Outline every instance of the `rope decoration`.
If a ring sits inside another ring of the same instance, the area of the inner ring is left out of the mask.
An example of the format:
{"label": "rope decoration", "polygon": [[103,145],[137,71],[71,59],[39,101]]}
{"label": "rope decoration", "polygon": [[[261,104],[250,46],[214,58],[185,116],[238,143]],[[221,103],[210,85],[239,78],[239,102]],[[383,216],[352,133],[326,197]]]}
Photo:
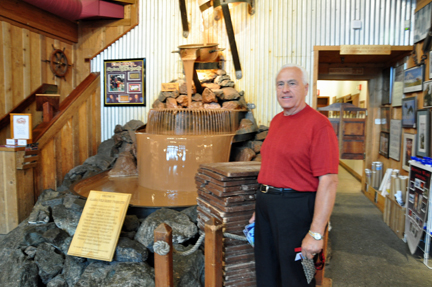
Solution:
{"label": "rope decoration", "polygon": [[[156,241],[153,246],[154,252],[158,254],[159,255],[163,256],[168,254],[170,250],[170,248],[169,244],[163,241]],[[199,238],[194,246],[190,249],[184,252],[173,249],[173,253],[174,252],[179,255],[183,256],[187,256],[195,252],[200,246],[203,242],[205,238],[205,233],[201,233]],[[242,241],[247,241],[246,237],[229,233],[228,233],[223,232],[223,236],[229,238]],[[222,229],[222,225],[218,225],[220,226],[212,227],[216,230]]]}
{"label": "rope decoration", "polygon": [[158,254],[159,255],[163,256],[168,254],[170,250],[170,247],[168,243],[163,241],[156,241],[153,246],[154,252]]}

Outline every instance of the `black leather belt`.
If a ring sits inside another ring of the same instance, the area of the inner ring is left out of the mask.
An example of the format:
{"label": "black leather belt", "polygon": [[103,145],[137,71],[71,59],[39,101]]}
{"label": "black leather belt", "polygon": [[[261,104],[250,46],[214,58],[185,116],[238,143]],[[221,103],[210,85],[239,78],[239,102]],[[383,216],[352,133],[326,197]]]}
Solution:
{"label": "black leather belt", "polygon": [[263,193],[274,194],[278,194],[278,195],[286,193],[290,193],[299,192],[290,188],[278,188],[271,186],[263,184],[261,184],[260,191]]}

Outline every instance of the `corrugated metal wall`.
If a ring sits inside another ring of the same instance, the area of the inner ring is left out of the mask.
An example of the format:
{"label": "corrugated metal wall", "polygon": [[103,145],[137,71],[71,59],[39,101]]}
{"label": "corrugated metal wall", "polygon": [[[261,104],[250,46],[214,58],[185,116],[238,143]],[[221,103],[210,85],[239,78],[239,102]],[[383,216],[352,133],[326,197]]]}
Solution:
{"label": "corrugated metal wall", "polygon": [[[247,3],[231,8],[231,15],[244,78],[235,81],[237,90],[244,90],[247,102],[255,103],[257,108],[253,111],[258,124],[268,124],[273,116],[281,110],[277,103],[275,95],[274,77],[280,66],[286,63],[298,63],[312,73],[313,67],[313,46],[318,45],[340,45],[344,44],[375,45],[387,44],[392,45],[412,45],[413,36],[410,30],[404,30],[404,23],[407,19],[414,28],[413,14],[416,4],[415,0],[256,0],[255,15],[248,15]],[[116,124],[123,124],[132,119],[146,120],[148,111],[159,93],[161,84],[182,76],[182,65],[179,55],[171,53],[178,45],[196,43],[215,42],[225,49],[224,54],[226,61],[225,69],[234,80],[235,74],[223,19],[215,22],[211,9],[201,13],[196,0],[186,0],[190,30],[189,38],[183,38],[178,0],[139,0],[140,14],[139,26],[123,37],[91,61],[92,71],[103,71],[103,63],[104,59],[146,58],[147,64],[146,76],[147,80],[146,93],[147,107],[102,107],[102,140],[110,138]],[[351,20],[362,20],[362,29],[356,30],[351,28]],[[101,84],[101,100],[103,103],[103,84]],[[311,98],[311,93],[308,98],[308,103]]]}

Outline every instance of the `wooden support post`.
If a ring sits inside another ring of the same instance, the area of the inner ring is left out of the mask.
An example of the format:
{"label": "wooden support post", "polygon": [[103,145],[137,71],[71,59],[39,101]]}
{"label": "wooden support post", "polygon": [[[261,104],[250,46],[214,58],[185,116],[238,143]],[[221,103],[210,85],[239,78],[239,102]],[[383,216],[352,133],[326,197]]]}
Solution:
{"label": "wooden support post", "polygon": [[155,287],[173,287],[173,256],[172,235],[172,228],[166,224],[162,222],[154,231],[154,242],[163,241],[167,243],[170,247],[168,254],[164,255],[158,255],[155,251],[154,256],[155,278]]}
{"label": "wooden support post", "polygon": [[212,217],[205,225],[205,287],[218,287],[222,286],[222,254],[223,238],[222,227],[220,229],[221,221]]}
{"label": "wooden support post", "polygon": [[54,111],[53,107],[49,102],[45,102],[43,105],[43,122],[50,122],[52,119],[54,115]]}

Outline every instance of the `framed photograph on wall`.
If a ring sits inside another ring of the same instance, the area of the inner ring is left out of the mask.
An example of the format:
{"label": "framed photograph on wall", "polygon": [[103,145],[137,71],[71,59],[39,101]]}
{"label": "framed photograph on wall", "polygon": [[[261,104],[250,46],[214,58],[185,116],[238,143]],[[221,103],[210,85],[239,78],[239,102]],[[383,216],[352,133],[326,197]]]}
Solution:
{"label": "framed photograph on wall", "polygon": [[389,134],[390,133],[381,131],[380,133],[379,150],[379,154],[380,154],[387,158],[389,157]]}
{"label": "framed photograph on wall", "polygon": [[417,102],[417,98],[418,97],[415,96],[411,97],[407,97],[402,99],[402,127],[407,128],[416,128],[416,122]]}
{"label": "framed photograph on wall", "polygon": [[146,106],[145,86],[146,58],[141,59],[106,60],[104,60],[104,77],[105,97],[104,106]]}
{"label": "framed photograph on wall", "polygon": [[430,148],[430,113],[429,109],[423,109],[417,111],[417,148],[416,146],[417,154],[418,156],[427,157],[429,156]]}
{"label": "framed photograph on wall", "polygon": [[403,85],[405,66],[407,64],[403,64],[398,66],[394,69],[394,74],[393,81],[392,86],[393,84],[392,91],[392,106],[401,106],[402,102],[403,94]]}
{"label": "framed photograph on wall", "polygon": [[[429,67],[432,67],[432,58],[431,60],[432,55],[432,51],[430,51],[429,54]],[[432,79],[432,69],[429,69],[429,79]]]}
{"label": "framed photograph on wall", "polygon": [[423,106],[424,108],[428,107],[432,107],[432,81],[425,81],[423,85]]}
{"label": "framed photograph on wall", "polygon": [[390,124],[390,134],[389,153],[389,157],[397,161],[400,161],[401,140],[402,133],[402,129],[401,120],[391,119]]}
{"label": "framed photograph on wall", "polygon": [[392,87],[393,87],[392,83],[393,83],[394,70],[393,66],[388,68],[384,69],[382,73],[383,74],[382,85],[383,83],[382,90],[382,100],[381,104],[384,105],[393,103],[392,102]]}
{"label": "framed photograph on wall", "polygon": [[389,107],[381,107],[381,131],[388,132],[390,132],[390,118],[391,108]]}
{"label": "framed photograph on wall", "polygon": [[414,33],[414,42],[416,43],[426,38],[428,31],[431,26],[431,3],[429,3],[415,13],[414,18],[415,22]]}
{"label": "framed photograph on wall", "polygon": [[403,142],[403,157],[402,168],[407,171],[409,171],[409,161],[411,158],[411,156],[415,156],[415,148],[416,134],[404,133]]}
{"label": "framed photograph on wall", "polygon": [[420,65],[412,68],[406,69],[404,72],[403,92],[406,93],[416,92],[424,90],[422,85],[424,80],[424,65]]}

